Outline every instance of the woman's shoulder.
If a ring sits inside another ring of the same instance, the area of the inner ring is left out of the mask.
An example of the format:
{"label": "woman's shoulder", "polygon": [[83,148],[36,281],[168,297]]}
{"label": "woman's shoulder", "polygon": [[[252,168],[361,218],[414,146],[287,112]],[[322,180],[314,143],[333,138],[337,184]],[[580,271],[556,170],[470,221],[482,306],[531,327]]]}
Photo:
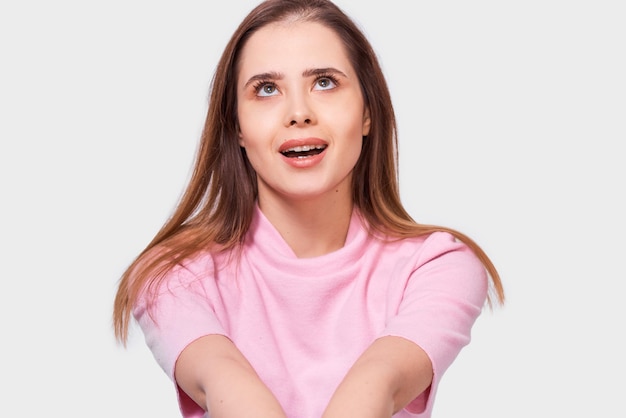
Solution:
{"label": "woman's shoulder", "polygon": [[398,238],[385,237],[377,240],[387,253],[397,254],[401,256],[411,257],[416,265],[422,265],[434,260],[442,257],[446,259],[481,266],[481,262],[468,245],[459,239],[451,232],[444,230],[439,230],[421,234],[417,234],[413,236]]}
{"label": "woman's shoulder", "polygon": [[155,247],[148,253],[143,256],[141,261],[145,268],[152,262],[151,273],[149,282],[158,283],[159,293],[166,291],[173,287],[183,286],[187,287],[209,275],[213,275],[217,261],[220,257],[220,253],[215,251],[207,250],[202,250],[178,260],[180,257],[164,248]]}

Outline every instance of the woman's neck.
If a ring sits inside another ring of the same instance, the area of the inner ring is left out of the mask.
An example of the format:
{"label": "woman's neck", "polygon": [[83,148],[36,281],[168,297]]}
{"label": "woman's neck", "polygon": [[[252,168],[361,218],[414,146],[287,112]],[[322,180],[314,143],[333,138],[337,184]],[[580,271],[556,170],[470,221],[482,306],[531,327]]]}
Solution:
{"label": "woman's neck", "polygon": [[337,193],[337,196],[307,200],[290,200],[280,199],[271,196],[266,198],[259,196],[259,206],[264,215],[273,225],[298,258],[310,258],[320,256],[338,250],[344,246],[350,223],[353,207],[351,198],[348,194]]}

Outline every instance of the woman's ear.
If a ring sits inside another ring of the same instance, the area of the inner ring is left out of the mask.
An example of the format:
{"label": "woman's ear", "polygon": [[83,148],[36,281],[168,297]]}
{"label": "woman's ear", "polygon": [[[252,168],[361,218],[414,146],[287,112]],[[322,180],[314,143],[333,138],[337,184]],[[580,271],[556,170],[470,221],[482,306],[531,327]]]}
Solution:
{"label": "woman's ear", "polygon": [[364,114],[363,121],[362,136],[366,136],[368,135],[370,131],[371,121],[369,108],[366,108]]}
{"label": "woman's ear", "polygon": [[236,123],[236,129],[238,137],[238,142],[241,147],[244,147],[244,144],[243,137],[239,123]]}

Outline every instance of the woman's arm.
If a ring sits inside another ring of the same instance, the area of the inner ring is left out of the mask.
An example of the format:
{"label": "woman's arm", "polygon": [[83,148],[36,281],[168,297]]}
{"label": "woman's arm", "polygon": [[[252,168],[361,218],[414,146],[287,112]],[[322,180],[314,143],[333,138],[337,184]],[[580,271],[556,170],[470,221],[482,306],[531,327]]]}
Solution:
{"label": "woman's arm", "polygon": [[388,418],[403,408],[431,385],[433,372],[431,361],[425,352],[417,344],[400,337],[386,336],[378,339],[362,354],[349,371],[333,395],[322,418],[343,418],[347,417],[372,418]]}
{"label": "woman's arm", "polygon": [[248,417],[263,418],[286,418],[285,413],[274,396],[261,380],[252,367],[242,354],[229,339],[221,335],[210,335],[199,338],[184,349],[176,363],[175,374],[176,380],[181,389],[202,408],[209,411],[212,418],[244,418]]}

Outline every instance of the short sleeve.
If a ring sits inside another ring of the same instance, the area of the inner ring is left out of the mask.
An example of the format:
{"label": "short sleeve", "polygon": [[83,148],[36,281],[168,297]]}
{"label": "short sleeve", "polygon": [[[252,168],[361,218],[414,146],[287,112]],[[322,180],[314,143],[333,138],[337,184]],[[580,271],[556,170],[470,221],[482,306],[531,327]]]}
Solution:
{"label": "short sleeve", "polygon": [[[157,362],[175,384],[175,364],[180,354],[188,344],[205,335],[216,334],[227,335],[217,317],[210,297],[215,291],[214,270],[212,260],[208,257],[193,262],[190,266],[177,266],[168,273],[159,289],[156,298],[152,304],[145,293],[134,307],[133,315],[142,330],[146,343]],[[202,417],[205,413],[176,385],[181,411],[185,417]]]}
{"label": "short sleeve", "polygon": [[382,335],[391,335],[400,336],[416,343],[428,354],[433,366],[433,380],[430,388],[409,404],[406,410],[417,415],[431,410],[437,387],[441,377],[457,356],[462,348],[470,342],[471,329],[486,302],[488,283],[486,269],[468,246],[458,241],[449,233],[437,232],[427,238],[416,257],[415,267],[406,284],[402,299],[396,315],[390,318]]}

